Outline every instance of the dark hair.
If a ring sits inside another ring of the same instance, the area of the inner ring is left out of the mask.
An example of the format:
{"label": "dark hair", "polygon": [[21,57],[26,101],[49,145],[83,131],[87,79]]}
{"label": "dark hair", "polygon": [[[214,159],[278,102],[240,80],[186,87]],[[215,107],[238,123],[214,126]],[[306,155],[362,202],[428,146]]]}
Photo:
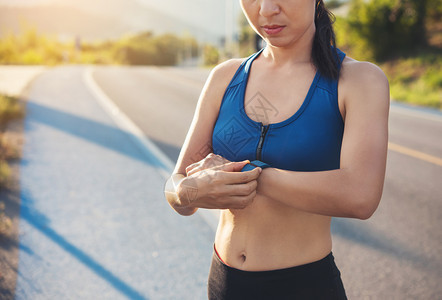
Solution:
{"label": "dark hair", "polygon": [[336,80],[339,76],[338,59],[336,48],[335,34],[332,25],[335,20],[334,16],[325,6],[324,2],[321,0],[317,0],[315,20],[316,31],[315,33],[312,50],[312,55],[313,63],[322,75],[328,78]]}

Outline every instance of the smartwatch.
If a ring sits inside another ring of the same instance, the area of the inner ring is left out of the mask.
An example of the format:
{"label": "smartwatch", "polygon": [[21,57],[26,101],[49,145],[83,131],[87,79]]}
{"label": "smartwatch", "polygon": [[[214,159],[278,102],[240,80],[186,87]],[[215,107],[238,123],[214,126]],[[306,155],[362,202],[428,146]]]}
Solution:
{"label": "smartwatch", "polygon": [[249,171],[255,169],[253,168],[260,167],[262,169],[264,169],[269,167],[271,166],[263,162],[258,160],[254,160],[244,166],[241,170],[241,172]]}

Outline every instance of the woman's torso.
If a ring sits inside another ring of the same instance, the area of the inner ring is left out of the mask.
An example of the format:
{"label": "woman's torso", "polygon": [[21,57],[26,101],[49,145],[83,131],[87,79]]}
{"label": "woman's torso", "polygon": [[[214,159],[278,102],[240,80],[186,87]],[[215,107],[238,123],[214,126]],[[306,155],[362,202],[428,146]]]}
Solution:
{"label": "woman's torso", "polygon": [[[251,160],[259,159],[276,168],[304,172],[338,169],[343,131],[343,123],[337,100],[337,81],[325,79],[316,72],[309,62],[301,63],[296,70],[263,71],[265,68],[257,53],[242,64],[230,83],[223,98],[212,138],[214,153],[221,155],[232,161]],[[222,260],[233,267],[245,270],[267,270],[284,268],[304,264],[321,259],[331,252],[330,217],[303,212],[258,194],[251,205],[241,210],[222,210],[215,241],[216,248]],[[345,55],[339,51],[341,62]]]}

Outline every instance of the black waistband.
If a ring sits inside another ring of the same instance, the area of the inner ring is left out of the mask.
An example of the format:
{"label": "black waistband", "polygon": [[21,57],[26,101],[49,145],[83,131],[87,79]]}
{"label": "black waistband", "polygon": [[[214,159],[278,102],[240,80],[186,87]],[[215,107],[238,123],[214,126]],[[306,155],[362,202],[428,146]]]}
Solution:
{"label": "black waistband", "polygon": [[331,251],[327,256],[320,260],[305,264],[286,268],[272,270],[258,271],[251,271],[241,270],[230,266],[224,263],[218,255],[216,251],[214,251],[213,256],[213,260],[215,260],[217,264],[220,264],[222,268],[223,268],[230,273],[234,273],[241,276],[242,275],[249,277],[257,276],[255,277],[275,276],[279,275],[283,276],[288,275],[294,276],[298,275],[301,276],[305,276],[309,274],[309,273],[314,274],[321,270],[328,269],[331,265],[335,267],[334,258]]}
{"label": "black waistband", "polygon": [[286,300],[300,299],[329,300],[337,300],[346,299],[345,291],[340,277],[340,273],[334,262],[333,256],[331,252],[324,258],[314,262],[292,267],[280,269],[263,271],[248,271],[240,270],[224,264],[214,251],[212,259],[212,263],[209,275],[208,286],[208,295],[210,300],[267,300],[271,299]]}

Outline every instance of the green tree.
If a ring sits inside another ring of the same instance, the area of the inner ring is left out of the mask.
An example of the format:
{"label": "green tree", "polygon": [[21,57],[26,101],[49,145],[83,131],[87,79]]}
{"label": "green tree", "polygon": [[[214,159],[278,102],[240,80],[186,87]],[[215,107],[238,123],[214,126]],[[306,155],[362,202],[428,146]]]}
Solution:
{"label": "green tree", "polygon": [[360,38],[366,49],[371,49],[372,55],[376,60],[384,60],[394,56],[407,54],[421,48],[426,47],[426,29],[425,22],[428,11],[428,4],[436,0],[372,0],[368,1],[360,0],[352,0],[348,19],[348,23],[351,29],[353,29]]}
{"label": "green tree", "polygon": [[325,3],[325,4],[328,9],[332,9],[337,8],[344,4],[344,1],[340,0],[327,0]]}
{"label": "green tree", "polygon": [[114,56],[116,60],[124,64],[137,65],[174,65],[178,62],[179,54],[186,50],[191,57],[197,56],[198,52],[198,43],[192,36],[183,37],[179,37],[173,34],[164,34],[159,36],[155,36],[150,32],[146,32],[118,41],[114,47]]}

